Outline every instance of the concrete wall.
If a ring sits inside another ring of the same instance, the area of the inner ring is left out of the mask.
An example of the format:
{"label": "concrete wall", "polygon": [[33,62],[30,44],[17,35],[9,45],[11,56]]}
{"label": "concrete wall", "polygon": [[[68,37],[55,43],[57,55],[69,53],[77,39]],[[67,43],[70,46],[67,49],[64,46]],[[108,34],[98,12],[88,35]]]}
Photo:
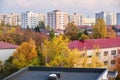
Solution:
{"label": "concrete wall", "polygon": [[3,62],[9,58],[13,53],[16,49],[0,49],[0,60],[4,61]]}

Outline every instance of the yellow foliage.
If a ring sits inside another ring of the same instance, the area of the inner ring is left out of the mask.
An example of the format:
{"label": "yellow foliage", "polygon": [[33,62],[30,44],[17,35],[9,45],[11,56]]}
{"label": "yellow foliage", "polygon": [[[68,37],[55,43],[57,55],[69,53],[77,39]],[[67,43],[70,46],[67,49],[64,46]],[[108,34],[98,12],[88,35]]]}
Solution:
{"label": "yellow foliage", "polygon": [[32,63],[33,59],[37,57],[36,47],[35,42],[31,39],[30,38],[29,42],[25,42],[20,46],[18,48],[14,53],[13,56],[13,62],[18,68],[22,68],[27,66]]}
{"label": "yellow foliage", "polygon": [[66,67],[74,67],[75,63],[78,62],[77,60],[79,56],[78,55],[77,57],[78,53],[74,53],[76,52],[71,50],[68,48],[68,43],[69,39],[67,38],[63,38],[62,34],[61,36],[56,37],[51,40],[52,41],[45,40],[43,45],[42,52],[45,57],[46,66],[57,66],[61,67],[59,66]]}
{"label": "yellow foliage", "polygon": [[96,38],[106,38],[107,36],[107,28],[105,23],[103,19],[98,19],[93,29],[93,37]]}

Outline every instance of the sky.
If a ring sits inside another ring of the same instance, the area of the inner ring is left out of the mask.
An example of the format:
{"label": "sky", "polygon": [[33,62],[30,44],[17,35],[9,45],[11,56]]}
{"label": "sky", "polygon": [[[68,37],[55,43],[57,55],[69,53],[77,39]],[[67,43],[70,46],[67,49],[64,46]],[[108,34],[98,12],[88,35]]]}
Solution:
{"label": "sky", "polygon": [[30,11],[42,13],[46,13],[57,9],[70,13],[77,13],[84,14],[86,16],[93,17],[95,16],[95,12],[96,13],[103,11],[107,12],[120,13],[120,0],[0,0],[0,13],[9,13],[13,12],[16,13],[20,13],[28,11]]}

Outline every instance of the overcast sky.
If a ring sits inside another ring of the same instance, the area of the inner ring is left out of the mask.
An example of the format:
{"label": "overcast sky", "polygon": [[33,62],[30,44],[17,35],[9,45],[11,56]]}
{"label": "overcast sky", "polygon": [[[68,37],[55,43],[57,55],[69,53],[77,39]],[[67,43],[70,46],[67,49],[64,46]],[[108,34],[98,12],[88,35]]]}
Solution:
{"label": "overcast sky", "polygon": [[0,0],[0,13],[9,13],[13,12],[18,13],[24,12],[30,10],[35,12],[46,13],[50,11],[53,11],[55,9],[59,9],[66,12],[71,13],[79,13],[83,14],[87,16],[93,17],[97,11],[98,12],[104,11],[117,13],[119,12],[120,14],[120,0]]}

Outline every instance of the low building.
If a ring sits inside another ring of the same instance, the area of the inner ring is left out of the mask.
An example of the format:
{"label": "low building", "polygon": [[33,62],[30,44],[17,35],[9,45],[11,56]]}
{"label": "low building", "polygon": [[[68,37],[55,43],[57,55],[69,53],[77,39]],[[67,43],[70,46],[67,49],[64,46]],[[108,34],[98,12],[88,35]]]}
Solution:
{"label": "low building", "polygon": [[18,46],[16,45],[15,45],[8,43],[0,41],[0,60],[2,60],[2,62],[3,62],[9,58],[11,56]]}
{"label": "low building", "polygon": [[78,41],[80,40],[70,42],[69,44],[69,48],[71,49],[75,49],[76,48],[81,51],[81,52],[84,56],[86,53],[88,57],[93,55],[94,53],[97,54],[100,60],[103,61],[104,65],[106,65],[107,68],[109,68],[109,70],[116,70],[118,66],[117,67],[118,60],[117,60],[120,56],[120,38],[116,38],[112,39],[106,38],[108,39],[91,39],[83,41]]}
{"label": "low building", "polygon": [[4,79],[2,80],[108,80],[107,76],[108,72],[107,69],[97,69],[93,68],[95,69],[91,68],[63,68],[47,67],[28,67],[26,68],[25,68],[11,75]]}

